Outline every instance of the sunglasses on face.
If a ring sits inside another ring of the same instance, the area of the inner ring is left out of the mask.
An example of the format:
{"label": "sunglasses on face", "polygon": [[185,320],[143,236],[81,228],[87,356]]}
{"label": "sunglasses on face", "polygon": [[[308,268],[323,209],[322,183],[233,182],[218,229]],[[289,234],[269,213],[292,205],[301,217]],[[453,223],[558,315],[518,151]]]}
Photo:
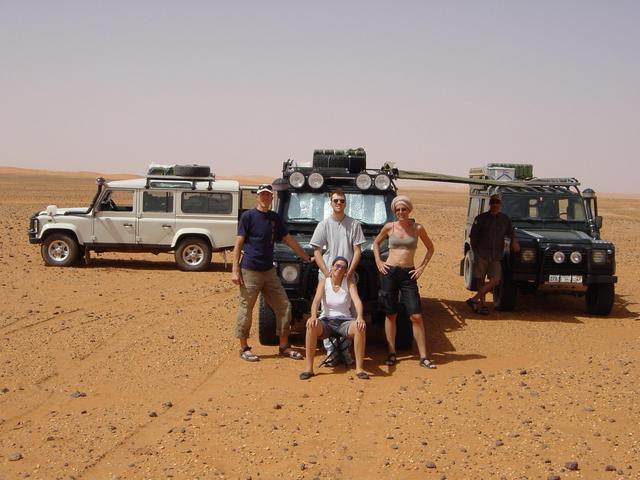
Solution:
{"label": "sunglasses on face", "polygon": [[347,268],[347,266],[343,264],[339,263],[338,264],[334,264],[334,268],[338,270],[343,270]]}
{"label": "sunglasses on face", "polygon": [[343,204],[347,201],[344,199],[336,198],[338,199],[332,199],[332,202],[338,204]]}
{"label": "sunglasses on face", "polygon": [[395,209],[395,212],[401,212],[408,211],[408,208],[402,207],[400,207]]}

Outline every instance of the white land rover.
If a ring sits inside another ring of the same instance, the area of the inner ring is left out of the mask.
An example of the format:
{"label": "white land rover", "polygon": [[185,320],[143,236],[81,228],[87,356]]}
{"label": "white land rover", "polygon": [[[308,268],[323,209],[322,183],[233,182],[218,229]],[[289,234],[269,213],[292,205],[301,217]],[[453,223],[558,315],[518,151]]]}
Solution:
{"label": "white land rover", "polygon": [[[246,187],[233,180],[217,180],[209,172],[209,166],[175,166],[175,172],[180,175],[149,174],[145,178],[107,182],[101,177],[96,179],[98,189],[90,205],[85,208],[61,208],[51,205],[31,217],[29,229],[29,243],[41,244],[41,253],[45,263],[54,266],[70,266],[89,258],[89,252],[174,252],[176,264],[184,271],[203,271],[210,264],[212,252],[224,252],[233,248],[236,236],[239,216],[242,211],[243,195],[255,192],[255,187]],[[251,198],[248,207],[254,206]]]}

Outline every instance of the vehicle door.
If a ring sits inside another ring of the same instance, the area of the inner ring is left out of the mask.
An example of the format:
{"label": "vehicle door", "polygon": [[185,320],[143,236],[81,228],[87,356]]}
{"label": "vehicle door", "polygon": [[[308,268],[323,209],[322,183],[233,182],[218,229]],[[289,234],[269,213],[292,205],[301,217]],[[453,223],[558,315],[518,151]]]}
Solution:
{"label": "vehicle door", "polygon": [[138,231],[136,240],[138,244],[146,246],[161,246],[165,247],[170,246],[175,232],[175,196],[173,191],[169,190],[165,190],[145,189],[138,192],[140,209],[138,213]]}
{"label": "vehicle door", "polygon": [[126,245],[130,245],[135,244],[136,225],[135,198],[135,189],[106,189],[100,199],[94,217],[94,229],[92,239],[93,244]]}

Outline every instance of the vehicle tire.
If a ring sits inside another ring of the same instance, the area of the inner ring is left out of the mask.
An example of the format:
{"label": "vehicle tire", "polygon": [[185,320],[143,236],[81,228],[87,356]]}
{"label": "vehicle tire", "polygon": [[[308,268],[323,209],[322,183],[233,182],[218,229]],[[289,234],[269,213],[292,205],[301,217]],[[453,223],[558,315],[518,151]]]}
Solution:
{"label": "vehicle tire", "polygon": [[206,177],[210,175],[210,166],[195,165],[191,164],[189,165],[174,165],[174,173],[176,176],[195,177]]}
{"label": "vehicle tire", "polygon": [[399,310],[396,319],[396,338],[395,342],[397,350],[411,350],[413,343],[413,336],[412,323],[409,316],[404,308],[399,308]]}
{"label": "vehicle tire", "polygon": [[78,261],[80,249],[75,239],[70,235],[63,233],[51,233],[45,240],[41,247],[41,254],[46,265],[53,266],[65,267],[73,265]]}
{"label": "vehicle tire", "polygon": [[512,311],[515,309],[517,296],[517,288],[510,275],[506,274],[503,268],[502,280],[498,286],[494,288],[493,295],[493,299],[495,308],[500,311]]}
{"label": "vehicle tire", "polygon": [[471,249],[467,249],[463,262],[463,272],[465,287],[466,288],[471,291],[478,291],[477,279],[473,275],[473,253]]}
{"label": "vehicle tire", "polygon": [[258,330],[259,341],[263,345],[278,345],[279,341],[278,337],[276,334],[276,320],[274,312],[269,305],[265,302],[264,297],[260,294],[259,307]]}
{"label": "vehicle tire", "polygon": [[599,315],[607,315],[610,313],[613,306],[615,294],[615,287],[613,283],[608,283],[604,284],[595,284],[589,285],[586,294],[586,302],[587,310],[590,314]]}
{"label": "vehicle tire", "polygon": [[202,271],[208,268],[211,261],[212,251],[208,242],[200,238],[194,237],[181,240],[175,252],[175,260],[181,270],[186,271]]}

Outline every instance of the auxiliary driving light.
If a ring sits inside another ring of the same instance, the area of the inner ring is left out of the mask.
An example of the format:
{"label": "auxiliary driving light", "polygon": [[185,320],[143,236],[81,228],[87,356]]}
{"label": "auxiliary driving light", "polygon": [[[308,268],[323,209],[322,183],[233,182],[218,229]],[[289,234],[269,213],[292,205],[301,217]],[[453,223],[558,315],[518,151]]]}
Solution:
{"label": "auxiliary driving light", "polygon": [[316,172],[309,174],[308,180],[307,180],[310,187],[314,189],[318,189],[322,187],[324,183],[324,178],[320,173]]}
{"label": "auxiliary driving light", "polygon": [[564,262],[565,260],[565,255],[564,253],[560,251],[556,251],[553,255],[553,259],[555,263],[560,264]]}
{"label": "auxiliary driving light", "polygon": [[571,253],[570,258],[571,262],[574,264],[579,264],[582,260],[582,255],[580,252],[576,251],[575,251]]}
{"label": "auxiliary driving light", "polygon": [[391,181],[390,177],[384,174],[380,174],[375,177],[374,183],[376,188],[380,190],[386,190],[390,187],[391,183]]}
{"label": "auxiliary driving light", "polygon": [[366,190],[370,188],[372,184],[372,180],[370,176],[367,174],[361,174],[357,176],[356,181],[356,186],[361,190]]}
{"label": "auxiliary driving light", "polygon": [[290,185],[294,188],[299,188],[303,186],[305,181],[305,177],[303,173],[298,171],[296,171],[289,176],[289,181]]}

